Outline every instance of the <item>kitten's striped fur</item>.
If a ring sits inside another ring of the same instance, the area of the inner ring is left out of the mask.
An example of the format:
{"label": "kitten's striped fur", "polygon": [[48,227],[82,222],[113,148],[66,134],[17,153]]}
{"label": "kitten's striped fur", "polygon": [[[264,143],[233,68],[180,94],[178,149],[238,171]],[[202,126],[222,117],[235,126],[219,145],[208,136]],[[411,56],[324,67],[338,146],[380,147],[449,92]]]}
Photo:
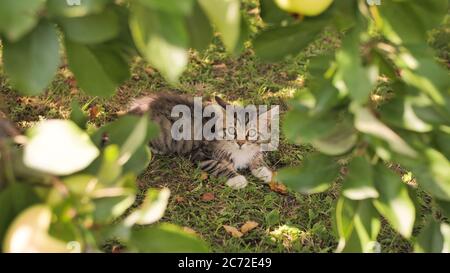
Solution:
{"label": "kitten's striped fur", "polygon": [[[252,174],[256,177],[265,182],[270,182],[272,178],[272,172],[265,163],[263,154],[260,150],[260,144],[253,141],[245,140],[216,140],[208,141],[204,139],[200,140],[182,140],[178,141],[173,139],[171,133],[171,128],[173,124],[178,118],[171,117],[172,108],[177,105],[186,105],[191,109],[191,113],[194,113],[194,100],[190,97],[168,93],[162,93],[135,100],[128,112],[139,115],[148,114],[152,121],[158,124],[160,128],[160,132],[159,136],[151,141],[150,146],[155,153],[164,154],[175,154],[189,157],[193,162],[198,163],[201,169],[214,176],[227,178],[227,185],[234,188],[242,188],[246,186],[247,182],[246,178],[238,173],[238,169],[250,169]],[[218,98],[215,98],[222,107],[225,107],[225,102]],[[203,118],[203,125],[207,122],[208,118]],[[197,129],[192,124],[192,133]]]}

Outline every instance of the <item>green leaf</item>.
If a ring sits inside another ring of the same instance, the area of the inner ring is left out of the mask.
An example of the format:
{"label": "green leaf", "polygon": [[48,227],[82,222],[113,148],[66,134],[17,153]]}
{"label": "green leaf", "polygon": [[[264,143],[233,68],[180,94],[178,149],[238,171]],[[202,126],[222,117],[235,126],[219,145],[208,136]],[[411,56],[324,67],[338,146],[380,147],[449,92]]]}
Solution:
{"label": "green leaf", "polygon": [[109,2],[112,2],[112,0],[80,0],[78,5],[69,5],[68,2],[73,3],[77,2],[77,0],[47,0],[47,9],[50,16],[55,17],[79,17],[86,16],[92,14],[100,13]]}
{"label": "green leaf", "polygon": [[16,41],[20,39],[29,32],[37,25],[39,18],[39,14],[44,8],[46,0],[23,1],[13,0],[2,0],[0,3],[0,33],[2,33],[11,41]]}
{"label": "green leaf", "polygon": [[389,1],[378,7],[382,20],[382,30],[388,38],[396,43],[412,44],[417,43],[422,43],[427,40],[427,31],[441,23],[448,10],[448,0],[431,0],[426,2],[420,1]]}
{"label": "green leaf", "polygon": [[373,88],[373,82],[369,75],[368,70],[362,66],[362,62],[359,48],[361,31],[357,28],[355,29],[351,30],[344,39],[341,49],[336,54],[336,60],[338,67],[337,73],[334,79],[334,83],[337,89],[344,93],[349,94],[352,99],[361,104],[366,103]]}
{"label": "green leaf", "polygon": [[31,187],[22,183],[15,183],[0,192],[0,205],[2,212],[0,215],[0,253],[1,251],[2,243],[7,230],[9,226],[16,216],[22,211],[28,207],[37,203],[40,201],[38,197]]}
{"label": "green leaf", "polygon": [[189,33],[190,47],[195,49],[201,52],[207,49],[213,38],[213,30],[206,15],[199,5],[197,1],[195,1],[191,15],[187,16],[185,20],[186,20],[186,25],[188,33]]}
{"label": "green leaf", "polygon": [[364,156],[360,156],[352,159],[348,166],[348,176],[344,179],[342,191],[343,195],[350,199],[355,200],[362,200],[370,198],[377,198],[379,195],[374,185],[373,177],[373,171],[372,166],[368,160]]}
{"label": "green leaf", "polygon": [[144,145],[139,148],[136,151],[131,157],[123,166],[123,173],[126,173],[131,172],[135,174],[140,174],[148,167],[151,160],[151,153],[150,148],[146,145]]}
{"label": "green leaf", "polygon": [[160,225],[133,230],[130,239],[130,245],[135,248],[140,252],[153,253],[153,252],[164,253],[180,253],[207,252],[209,251],[207,246],[204,242],[194,235],[186,233],[180,228],[171,224],[160,224]]}
{"label": "green leaf", "polygon": [[[117,87],[123,80],[127,78],[129,74],[127,61],[123,57],[121,53],[115,48],[105,45],[93,46],[89,46],[73,42],[66,39],[66,46],[69,68],[74,74],[80,87],[88,94],[94,96],[100,96],[105,97],[113,95]],[[95,76],[95,80],[91,79]]]}
{"label": "green leaf", "polygon": [[86,129],[86,124],[88,120],[88,118],[82,110],[78,102],[76,101],[72,101],[71,104],[71,108],[70,119],[82,129]]}
{"label": "green leaf", "polygon": [[411,162],[407,162],[408,166],[415,175],[419,184],[427,191],[431,193],[433,196],[442,200],[450,201],[450,161],[442,154],[438,151],[431,148],[427,148],[423,153],[421,159],[416,161]]}
{"label": "green leaf", "polygon": [[271,25],[286,25],[295,21],[293,16],[289,16],[289,14],[279,8],[273,0],[260,0],[260,15],[264,22]]}
{"label": "green leaf", "polygon": [[261,32],[253,41],[255,53],[260,58],[265,61],[278,61],[289,55],[295,55],[299,53],[315,40],[326,24],[328,20],[318,19],[302,22],[301,24],[284,27],[280,27],[266,30]]}
{"label": "green leaf", "polygon": [[198,0],[198,2],[208,16],[210,21],[214,24],[221,35],[221,38],[228,52],[233,52],[239,39],[240,35],[241,16],[240,13],[240,0]]}
{"label": "green leaf", "polygon": [[56,175],[67,175],[81,170],[85,168],[98,156],[99,152],[86,133],[78,128],[72,121],[64,120],[47,120],[40,123],[27,131],[28,141],[24,148],[24,155],[23,159],[26,166],[40,171]]}
{"label": "green leaf", "polygon": [[330,132],[330,128],[334,128],[336,122],[331,116],[330,114],[322,115],[313,115],[303,109],[293,109],[287,113],[284,118],[282,130],[287,139],[293,142],[298,143],[309,143],[314,140],[322,137],[326,137]]}
{"label": "green leaf", "polygon": [[154,223],[160,219],[163,216],[167,206],[170,194],[170,190],[168,188],[164,188],[161,190],[152,190],[147,191],[145,199],[141,207],[137,210],[130,214],[124,221],[125,225],[131,226],[135,224],[146,225]]}
{"label": "green leaf", "polygon": [[9,42],[3,39],[3,54],[5,70],[11,80],[13,87],[17,89],[25,95],[37,95],[41,93],[51,81],[55,75],[59,64],[59,43],[55,28],[50,22],[43,21],[30,33],[17,42]]}
{"label": "green leaf", "polygon": [[450,225],[443,223],[439,223],[430,217],[427,226],[425,226],[419,235],[415,244],[414,247],[415,252],[440,253],[450,253]]}
{"label": "green leaf", "polygon": [[338,201],[336,209],[337,215],[336,214],[337,225],[340,237],[337,252],[362,252],[367,253],[374,252],[378,252],[376,239],[381,227],[381,223],[379,215],[373,206],[370,200],[364,200],[356,201],[350,200],[342,196]]}
{"label": "green leaf", "polygon": [[399,176],[381,164],[380,164],[375,167],[375,185],[379,193],[379,198],[374,200],[373,203],[376,208],[382,216],[384,216],[394,229],[406,238],[410,238],[413,229],[415,217],[415,209],[414,204],[409,195],[407,187],[401,180]]}
{"label": "green leaf", "polygon": [[123,214],[134,202],[135,198],[134,194],[130,193],[131,194],[126,194],[115,196],[106,197],[98,198],[94,199],[93,201],[95,208],[93,216],[94,220],[94,223],[99,224],[108,224],[116,218]]}
{"label": "green leaf", "polygon": [[165,1],[157,0],[138,0],[138,2],[147,7],[152,9],[164,11],[165,12],[178,14],[187,15],[191,14],[193,8],[194,0],[163,0]]}
{"label": "green leaf", "polygon": [[357,136],[355,128],[353,128],[352,124],[346,120],[339,122],[335,123],[335,126],[331,129],[329,133],[323,137],[318,138],[311,141],[311,144],[319,151],[325,154],[330,155],[339,155],[343,154],[347,152],[354,147],[357,142],[358,136]]}
{"label": "green leaf", "polygon": [[437,199],[435,201],[439,206],[444,216],[450,219],[450,202]]}
{"label": "green leaf", "polygon": [[322,192],[328,189],[336,178],[339,172],[339,166],[332,157],[325,156],[320,154],[314,154],[306,158],[302,166],[293,168],[287,168],[283,169],[278,173],[277,178],[285,184],[295,190],[302,193],[310,194]]}
{"label": "green leaf", "polygon": [[97,175],[99,182],[106,185],[110,185],[114,183],[120,176],[122,172],[122,167],[119,162],[119,158],[120,154],[118,145],[109,145],[104,149],[100,168]]}
{"label": "green leaf", "polygon": [[175,14],[158,11],[152,11],[140,5],[134,4],[132,10],[130,17],[130,26],[133,38],[138,49],[149,63],[161,72],[165,79],[172,83],[177,82],[179,77],[185,69],[188,61],[188,56],[187,49],[189,45],[189,41],[183,17]]}
{"label": "green leaf", "polygon": [[63,18],[58,21],[62,27],[66,37],[72,41],[79,43],[88,44],[101,43],[116,37],[119,33],[119,20],[118,16],[113,9],[106,9],[104,12],[97,14],[90,15],[82,17],[70,18]]}
{"label": "green leaf", "polygon": [[367,134],[374,136],[383,140],[387,142],[392,150],[398,153],[408,156],[413,157],[417,157],[417,152],[412,148],[396,133],[390,128],[384,124],[374,115],[370,109],[353,105],[352,110],[355,115],[355,127],[360,131]]}

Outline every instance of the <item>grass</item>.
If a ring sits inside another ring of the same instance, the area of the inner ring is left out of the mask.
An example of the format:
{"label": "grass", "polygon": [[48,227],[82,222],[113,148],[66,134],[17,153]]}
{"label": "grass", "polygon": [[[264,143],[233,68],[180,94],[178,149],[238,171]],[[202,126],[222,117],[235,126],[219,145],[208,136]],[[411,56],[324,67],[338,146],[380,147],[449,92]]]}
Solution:
{"label": "grass", "polygon": [[[139,184],[144,189],[150,187],[169,187],[172,193],[165,216],[161,221],[168,222],[192,229],[210,244],[212,250],[216,252],[332,252],[338,243],[332,231],[333,206],[340,186],[337,182],[330,190],[322,194],[304,195],[292,192],[284,195],[271,191],[269,187],[254,180],[247,173],[250,183],[244,190],[235,191],[225,186],[223,181],[211,178],[204,179],[195,165],[183,158],[163,156],[155,156],[147,169],[139,178]],[[282,110],[286,110],[286,101],[293,93],[302,89],[307,72],[308,59],[312,56],[329,51],[339,45],[339,40],[335,35],[325,36],[320,41],[298,55],[278,64],[266,64],[259,61],[249,47],[238,57],[229,56],[217,38],[207,51],[201,54],[192,51],[188,68],[182,77],[178,86],[174,87],[168,86],[161,76],[141,59],[136,59],[132,66],[132,77],[118,89],[117,93],[112,98],[104,99],[85,96],[78,88],[71,72],[63,65],[48,90],[40,97],[22,97],[12,90],[0,68],[0,108],[3,103],[10,117],[23,130],[41,119],[58,118],[68,118],[71,101],[76,100],[99,112],[91,116],[90,124],[98,126],[110,121],[115,113],[124,109],[133,98],[174,88],[179,92],[207,97],[219,95],[231,101],[246,104],[280,104]],[[289,144],[282,138],[279,150],[268,155],[268,160],[273,169],[300,164],[306,154],[312,151],[311,147]],[[384,222],[379,238],[384,252],[407,252],[412,250],[410,244],[395,232]],[[258,227],[242,238],[234,238],[227,234],[223,228],[224,224],[239,227],[249,219],[259,223]],[[245,7],[252,18],[252,33],[256,33],[260,27],[260,23],[254,13],[256,6],[251,2]],[[203,202],[202,195],[211,192],[214,196],[213,200]],[[281,235],[275,237],[272,232],[285,225],[291,229],[280,229]]]}

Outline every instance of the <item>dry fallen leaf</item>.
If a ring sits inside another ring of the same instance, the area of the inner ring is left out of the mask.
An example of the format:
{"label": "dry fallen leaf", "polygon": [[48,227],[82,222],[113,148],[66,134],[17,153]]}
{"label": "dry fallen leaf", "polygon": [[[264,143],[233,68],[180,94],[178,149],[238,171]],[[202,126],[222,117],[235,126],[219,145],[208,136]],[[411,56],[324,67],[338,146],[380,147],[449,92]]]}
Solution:
{"label": "dry fallen leaf", "polygon": [[208,173],[206,172],[201,172],[200,176],[200,180],[203,181],[207,179],[208,177]]}
{"label": "dry fallen leaf", "polygon": [[181,196],[177,195],[175,196],[175,200],[177,203],[181,203],[185,201],[185,198]]}
{"label": "dry fallen leaf", "polygon": [[91,120],[97,118],[100,112],[100,111],[99,107],[95,105],[96,106],[92,106],[89,110],[89,117]]}
{"label": "dry fallen leaf", "polygon": [[275,192],[282,194],[286,194],[288,193],[287,188],[284,184],[277,182],[276,177],[276,172],[274,172],[271,182],[269,184],[270,189]]}
{"label": "dry fallen leaf", "polygon": [[269,186],[272,191],[282,194],[287,194],[287,189],[285,185],[277,182],[272,181],[272,182],[269,183]]}
{"label": "dry fallen leaf", "polygon": [[223,225],[223,226],[227,233],[229,233],[232,237],[239,238],[243,236],[243,232],[242,234],[237,228],[231,226],[225,225]]}
{"label": "dry fallen leaf", "polygon": [[193,229],[185,226],[184,228],[183,226],[183,230],[187,233],[193,235],[198,235],[198,233]]}
{"label": "dry fallen leaf", "polygon": [[215,199],[215,197],[214,193],[208,192],[209,193],[204,193],[201,198],[202,201],[211,201]]}
{"label": "dry fallen leaf", "polygon": [[242,225],[240,229],[240,231],[244,234],[245,234],[257,227],[260,224],[254,221],[248,221]]}

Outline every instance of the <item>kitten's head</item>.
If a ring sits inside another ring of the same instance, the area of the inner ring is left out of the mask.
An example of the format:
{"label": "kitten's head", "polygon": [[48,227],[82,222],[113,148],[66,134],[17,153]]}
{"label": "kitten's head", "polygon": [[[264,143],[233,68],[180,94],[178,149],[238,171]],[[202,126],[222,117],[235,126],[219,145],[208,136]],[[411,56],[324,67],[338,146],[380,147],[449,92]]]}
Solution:
{"label": "kitten's head", "polygon": [[224,123],[223,130],[227,140],[230,144],[237,149],[244,150],[249,150],[260,149],[263,144],[267,144],[271,142],[272,122],[275,118],[278,118],[278,112],[275,112],[274,109],[278,110],[278,108],[271,108],[269,111],[259,112],[257,107],[252,115],[248,112],[249,108],[245,108],[238,106],[234,106],[226,102],[222,99],[216,96],[215,99],[218,105],[220,105],[224,110],[229,109],[234,109],[237,111],[244,111],[239,118],[237,112],[234,112],[232,120],[227,123],[227,115],[224,113]]}

